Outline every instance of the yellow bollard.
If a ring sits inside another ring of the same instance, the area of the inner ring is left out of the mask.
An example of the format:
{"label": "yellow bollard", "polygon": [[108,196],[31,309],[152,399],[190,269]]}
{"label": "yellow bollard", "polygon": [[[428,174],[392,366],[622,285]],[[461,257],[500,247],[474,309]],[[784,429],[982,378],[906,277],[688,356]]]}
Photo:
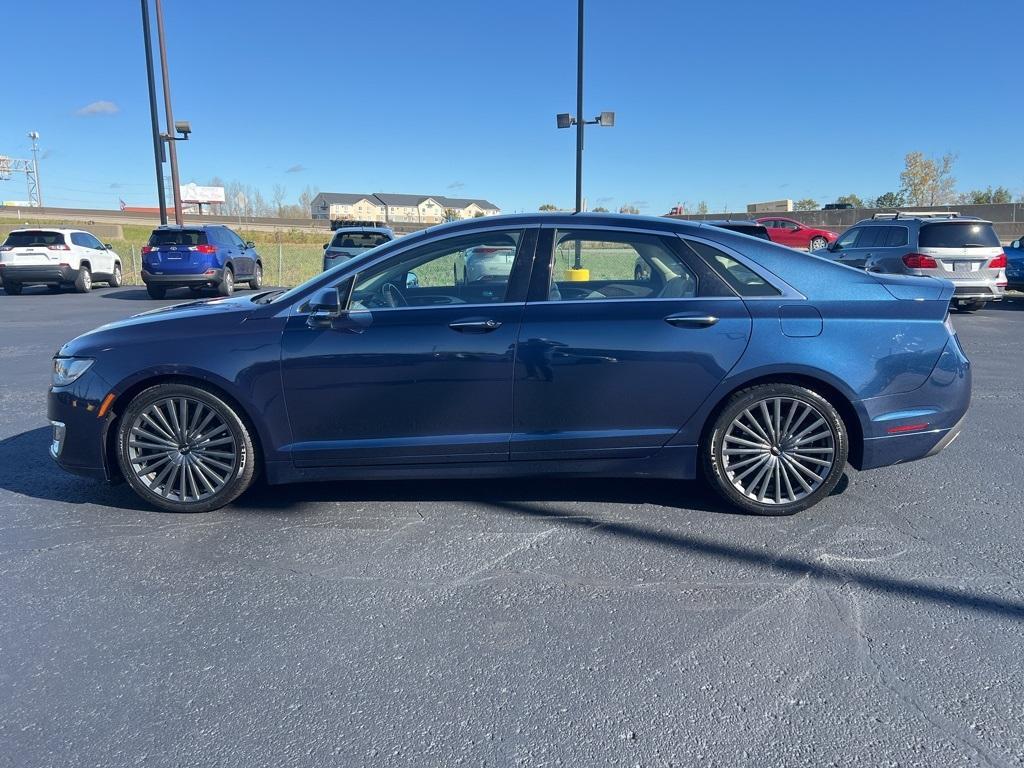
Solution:
{"label": "yellow bollard", "polygon": [[590,280],[590,276],[589,269],[583,268],[570,268],[567,272],[567,280],[579,282]]}

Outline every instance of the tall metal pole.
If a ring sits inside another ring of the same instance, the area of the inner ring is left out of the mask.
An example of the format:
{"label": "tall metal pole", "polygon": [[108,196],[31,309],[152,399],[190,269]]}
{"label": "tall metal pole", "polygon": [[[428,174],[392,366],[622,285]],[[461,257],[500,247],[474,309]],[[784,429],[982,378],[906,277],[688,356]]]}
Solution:
{"label": "tall metal pole", "polygon": [[179,226],[183,224],[183,215],[174,134],[174,126],[166,51],[162,4],[162,0],[155,0],[158,40],[161,64],[163,92],[165,104],[166,121],[167,131],[166,136],[171,173],[171,178],[175,215],[175,223]]}
{"label": "tall metal pole", "polygon": [[35,131],[31,131],[28,135],[32,142],[32,150],[35,181],[36,200],[40,208],[44,206],[41,190],[41,186],[39,166],[38,147],[37,141],[39,137],[39,133]]}
{"label": "tall metal pole", "polygon": [[153,142],[160,221],[163,226],[167,224],[166,200],[163,176],[163,152],[161,143],[151,42],[151,32],[149,10],[149,0],[141,0],[142,19],[145,47],[145,51]]}
{"label": "tall metal pole", "polygon": [[577,59],[577,92],[576,125],[577,130],[576,143],[576,193],[575,208],[576,212],[582,211],[583,196],[582,189],[582,170],[585,122],[583,108],[583,72],[584,50],[584,0],[578,0],[578,36]]}

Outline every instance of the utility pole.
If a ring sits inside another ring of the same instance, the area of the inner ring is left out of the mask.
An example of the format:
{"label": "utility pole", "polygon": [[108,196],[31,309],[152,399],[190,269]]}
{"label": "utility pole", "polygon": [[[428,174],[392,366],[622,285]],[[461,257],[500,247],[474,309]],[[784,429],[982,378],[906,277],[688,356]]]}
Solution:
{"label": "utility pole", "polygon": [[[35,199],[37,206],[41,208],[43,205],[39,168],[38,145],[39,133],[36,131],[30,131],[27,135],[32,143],[32,148],[35,191]],[[30,202],[32,199],[32,176],[28,176],[29,182],[29,186]]]}
{"label": "utility pole", "polygon": [[162,0],[155,0],[158,41],[161,63],[163,91],[166,117],[168,153],[171,171],[171,179],[175,216],[175,223],[180,226],[183,224],[183,214],[176,151],[175,139],[172,132],[175,128],[172,107],[167,60],[162,5]]}
{"label": "utility pole", "polygon": [[152,126],[154,156],[160,217],[161,225],[167,225],[166,195],[164,187],[163,170],[164,154],[161,139],[158,113],[151,40],[151,33],[149,9],[149,0],[141,0],[142,21],[143,27],[151,122]]}
{"label": "utility pole", "polygon": [[582,212],[582,173],[585,121],[583,117],[583,90],[584,40],[584,0],[578,0],[578,28],[577,65],[576,152],[576,177],[575,208],[576,212]]}

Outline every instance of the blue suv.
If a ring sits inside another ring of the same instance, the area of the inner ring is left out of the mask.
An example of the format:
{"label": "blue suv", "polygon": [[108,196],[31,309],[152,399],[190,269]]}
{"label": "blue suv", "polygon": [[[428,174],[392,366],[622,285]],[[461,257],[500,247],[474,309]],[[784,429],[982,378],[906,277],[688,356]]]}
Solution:
{"label": "blue suv", "polygon": [[261,287],[263,278],[263,265],[252,241],[244,241],[231,229],[222,225],[201,225],[197,226],[160,226],[152,232],[148,244],[142,248],[142,265],[141,276],[151,298],[163,299],[168,289],[188,286],[196,294],[205,289],[216,289],[221,296],[231,296],[239,282],[246,282],[254,290]]}

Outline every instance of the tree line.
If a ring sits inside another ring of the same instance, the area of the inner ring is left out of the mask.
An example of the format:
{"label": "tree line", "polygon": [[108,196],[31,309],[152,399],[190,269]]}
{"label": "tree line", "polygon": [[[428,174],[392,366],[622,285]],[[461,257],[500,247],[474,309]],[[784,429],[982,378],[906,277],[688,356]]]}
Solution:
{"label": "tree line", "polygon": [[218,177],[214,177],[208,182],[208,186],[219,186],[225,189],[225,203],[219,204],[218,213],[225,216],[258,217],[271,217],[301,219],[311,218],[311,203],[320,191],[308,185],[300,192],[295,202],[289,201],[286,186],[275,183],[268,200],[260,189],[238,181],[225,181]]}

